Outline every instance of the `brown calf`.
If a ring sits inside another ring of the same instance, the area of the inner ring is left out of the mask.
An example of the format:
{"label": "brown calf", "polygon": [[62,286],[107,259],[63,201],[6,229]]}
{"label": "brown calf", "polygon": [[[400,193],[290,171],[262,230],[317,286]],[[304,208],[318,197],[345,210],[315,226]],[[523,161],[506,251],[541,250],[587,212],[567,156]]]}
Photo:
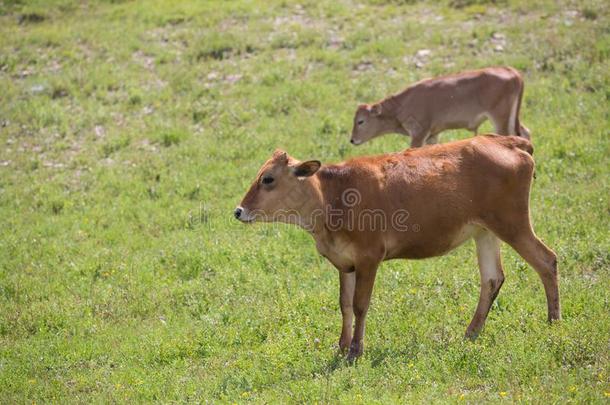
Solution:
{"label": "brown calf", "polygon": [[420,81],[401,92],[372,105],[360,105],[355,114],[351,140],[352,144],[359,145],[377,136],[388,133],[398,133],[411,136],[411,147],[419,147],[426,143],[431,144],[438,143],[439,132],[450,129],[468,129],[476,132],[481,123],[486,119],[490,119],[495,128],[495,132],[501,135],[518,135],[530,139],[529,130],[519,123],[519,113],[524,87],[522,77],[518,71],[510,67],[493,67]]}
{"label": "brown calf", "polygon": [[[384,260],[403,258],[419,259],[443,255],[471,238],[475,239],[481,281],[479,302],[472,320],[466,331],[467,337],[476,337],[483,326],[491,306],[504,280],[500,254],[500,240],[509,244],[539,273],[546,292],[549,320],[560,319],[557,263],[556,256],[535,234],[530,223],[529,208],[529,193],[534,167],[531,144],[525,139],[512,136],[485,135],[446,144],[370,157],[361,157],[334,165],[321,165],[319,160],[300,162],[278,150],[263,166],[234,215],[243,222],[282,222],[296,224],[308,230],[316,241],[317,250],[340,271],[340,302],[343,324],[339,345],[341,349],[349,348],[348,360],[362,354],[365,319],[378,266]],[[355,328],[352,335],[352,319],[355,314]]]}

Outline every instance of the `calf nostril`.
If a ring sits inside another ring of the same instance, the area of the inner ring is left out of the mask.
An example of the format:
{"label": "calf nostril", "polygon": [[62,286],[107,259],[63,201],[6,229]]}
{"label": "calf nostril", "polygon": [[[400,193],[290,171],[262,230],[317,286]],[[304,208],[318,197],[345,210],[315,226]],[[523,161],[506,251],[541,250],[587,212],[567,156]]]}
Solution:
{"label": "calf nostril", "polygon": [[239,207],[235,209],[234,214],[235,218],[238,219],[239,219],[243,211],[244,210],[240,207]]}
{"label": "calf nostril", "polygon": [[354,144],[356,142],[352,139],[351,138],[350,143]]}

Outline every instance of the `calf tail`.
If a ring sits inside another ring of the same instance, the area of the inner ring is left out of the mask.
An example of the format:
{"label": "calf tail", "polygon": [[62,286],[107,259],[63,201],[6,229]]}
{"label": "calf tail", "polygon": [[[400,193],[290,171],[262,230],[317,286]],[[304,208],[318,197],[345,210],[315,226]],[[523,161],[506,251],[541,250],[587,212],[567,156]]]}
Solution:
{"label": "calf tail", "polygon": [[526,139],[530,139],[530,133],[529,129],[521,125],[519,120],[520,110],[521,105],[524,91],[524,83],[521,76],[519,82],[520,86],[517,103],[516,113],[514,119],[514,126],[516,134],[517,135]]}

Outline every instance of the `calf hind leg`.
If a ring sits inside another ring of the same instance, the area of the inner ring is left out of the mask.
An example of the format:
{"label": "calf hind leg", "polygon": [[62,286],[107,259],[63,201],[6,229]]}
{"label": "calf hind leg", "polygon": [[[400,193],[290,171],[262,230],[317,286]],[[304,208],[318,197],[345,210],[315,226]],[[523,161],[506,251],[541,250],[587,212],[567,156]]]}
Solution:
{"label": "calf hind leg", "polygon": [[544,286],[547,302],[549,323],[550,321],[561,319],[561,315],[559,293],[559,280],[557,266],[557,255],[543,243],[533,232],[530,227],[528,231],[513,240],[507,241],[537,272]]}
{"label": "calf hind leg", "polygon": [[473,318],[466,332],[466,338],[475,339],[483,327],[492,304],[497,296],[504,281],[504,276],[502,268],[500,252],[500,240],[490,231],[484,230],[475,237],[477,256],[480,273],[480,295],[478,304]]}
{"label": "calf hind leg", "polygon": [[439,134],[432,134],[434,135],[430,135],[426,140],[425,143],[428,145],[438,144],[439,140]]}
{"label": "calf hind leg", "polygon": [[490,115],[490,119],[495,129],[495,133],[499,135],[511,135],[511,131],[509,127],[508,117],[504,117],[499,113],[494,113]]}

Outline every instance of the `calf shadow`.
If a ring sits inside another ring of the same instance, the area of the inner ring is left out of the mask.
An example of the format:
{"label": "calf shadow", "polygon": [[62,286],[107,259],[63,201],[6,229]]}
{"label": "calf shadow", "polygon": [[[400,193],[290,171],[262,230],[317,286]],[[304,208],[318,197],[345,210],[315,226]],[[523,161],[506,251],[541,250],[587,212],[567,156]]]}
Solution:
{"label": "calf shadow", "polygon": [[[406,345],[401,347],[395,348],[384,347],[380,348],[373,348],[365,349],[364,358],[370,361],[371,367],[375,368],[378,367],[384,363],[386,359],[391,358],[389,359],[401,358],[405,360],[415,359],[418,354],[417,348],[412,345]],[[341,350],[336,350],[331,358],[329,358],[325,365],[320,366],[317,372],[326,375],[331,374],[338,370],[348,367],[356,367],[362,358],[357,359],[353,362],[348,362],[346,358],[347,354],[340,351]]]}
{"label": "calf shadow", "polygon": [[372,348],[368,354],[371,363],[371,367],[375,368],[383,364],[387,358],[394,359],[399,358],[405,360],[411,360],[416,358],[418,354],[418,350],[410,345],[396,348],[390,348],[386,347],[378,348]]}

